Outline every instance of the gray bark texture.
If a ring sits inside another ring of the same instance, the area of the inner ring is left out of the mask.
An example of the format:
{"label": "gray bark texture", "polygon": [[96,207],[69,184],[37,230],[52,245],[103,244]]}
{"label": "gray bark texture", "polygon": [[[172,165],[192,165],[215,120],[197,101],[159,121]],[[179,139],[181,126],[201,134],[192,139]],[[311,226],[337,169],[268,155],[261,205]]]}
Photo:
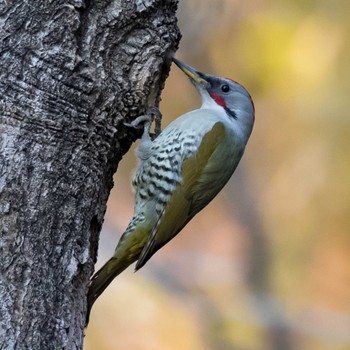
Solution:
{"label": "gray bark texture", "polygon": [[132,119],[159,103],[159,96],[170,67],[170,57],[175,52],[180,38],[175,15],[178,0],[69,0],[65,1],[43,0],[0,0],[0,270],[0,349],[11,350],[82,349],[88,284],[96,258],[97,244],[109,194],[113,184],[113,175],[121,158],[139,135],[133,130],[124,126],[123,121]]}

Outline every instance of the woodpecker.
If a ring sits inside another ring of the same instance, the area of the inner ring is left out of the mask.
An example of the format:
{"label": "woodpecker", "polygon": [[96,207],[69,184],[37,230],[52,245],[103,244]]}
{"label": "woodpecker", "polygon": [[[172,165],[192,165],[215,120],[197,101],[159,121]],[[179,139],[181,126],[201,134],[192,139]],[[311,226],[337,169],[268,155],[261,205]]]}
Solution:
{"label": "woodpecker", "polygon": [[[202,99],[201,108],[189,112],[178,118],[169,125],[156,137],[152,139],[149,134],[151,120],[145,123],[143,135],[137,153],[139,160],[139,165],[133,180],[133,186],[135,194],[134,214],[126,230],[121,237],[111,259],[92,277],[88,295],[88,315],[94,302],[117,275],[136,261],[135,271],[143,267],[153,254],[178,234],[187,223],[215,197],[227,182],[235,170],[242,156],[253,127],[255,116],[254,104],[248,91],[241,85],[233,80],[205,74],[174,58],[174,63],[187,75],[198,91]],[[132,125],[136,127],[145,117],[138,117]]]}

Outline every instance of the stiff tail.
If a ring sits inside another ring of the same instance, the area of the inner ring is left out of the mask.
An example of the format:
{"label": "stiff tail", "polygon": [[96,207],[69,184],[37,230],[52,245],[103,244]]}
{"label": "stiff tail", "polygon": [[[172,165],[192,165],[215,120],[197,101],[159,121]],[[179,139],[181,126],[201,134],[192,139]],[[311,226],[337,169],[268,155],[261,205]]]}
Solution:
{"label": "stiff tail", "polygon": [[129,264],[121,263],[121,260],[116,258],[112,257],[100,270],[95,273],[91,280],[91,285],[90,285],[87,297],[87,308],[88,306],[86,321],[86,325],[87,327],[92,306],[97,299],[103,292],[113,280],[113,279],[129,266]]}

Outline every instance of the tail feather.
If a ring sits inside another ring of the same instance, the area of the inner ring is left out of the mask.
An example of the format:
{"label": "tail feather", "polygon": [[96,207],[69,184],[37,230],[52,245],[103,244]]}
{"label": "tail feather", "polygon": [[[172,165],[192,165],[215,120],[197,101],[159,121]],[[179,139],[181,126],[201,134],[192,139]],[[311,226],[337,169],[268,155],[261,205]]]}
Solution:
{"label": "tail feather", "polygon": [[112,257],[100,270],[95,273],[91,280],[91,285],[90,285],[87,297],[87,308],[88,306],[86,321],[86,325],[88,324],[90,315],[91,309],[94,303],[97,299],[103,292],[113,280],[113,279],[128,267],[130,263],[124,263],[119,259]]}

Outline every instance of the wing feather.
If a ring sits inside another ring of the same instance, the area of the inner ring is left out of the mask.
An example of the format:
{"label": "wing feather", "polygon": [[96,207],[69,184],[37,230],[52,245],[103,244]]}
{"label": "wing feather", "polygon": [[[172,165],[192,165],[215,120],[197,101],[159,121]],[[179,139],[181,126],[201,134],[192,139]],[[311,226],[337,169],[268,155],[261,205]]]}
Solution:
{"label": "wing feather", "polygon": [[148,241],[142,251],[136,265],[136,270],[142,267],[156,251],[173,238],[190,220],[199,211],[209,203],[216,194],[206,196],[199,193],[210,185],[212,180],[210,176],[206,176],[206,171],[210,171],[209,161],[220,144],[224,141],[226,134],[224,125],[218,121],[209,132],[205,134],[196,154],[188,158],[183,161],[182,170],[183,181],[177,186],[163,212],[153,230]]}

